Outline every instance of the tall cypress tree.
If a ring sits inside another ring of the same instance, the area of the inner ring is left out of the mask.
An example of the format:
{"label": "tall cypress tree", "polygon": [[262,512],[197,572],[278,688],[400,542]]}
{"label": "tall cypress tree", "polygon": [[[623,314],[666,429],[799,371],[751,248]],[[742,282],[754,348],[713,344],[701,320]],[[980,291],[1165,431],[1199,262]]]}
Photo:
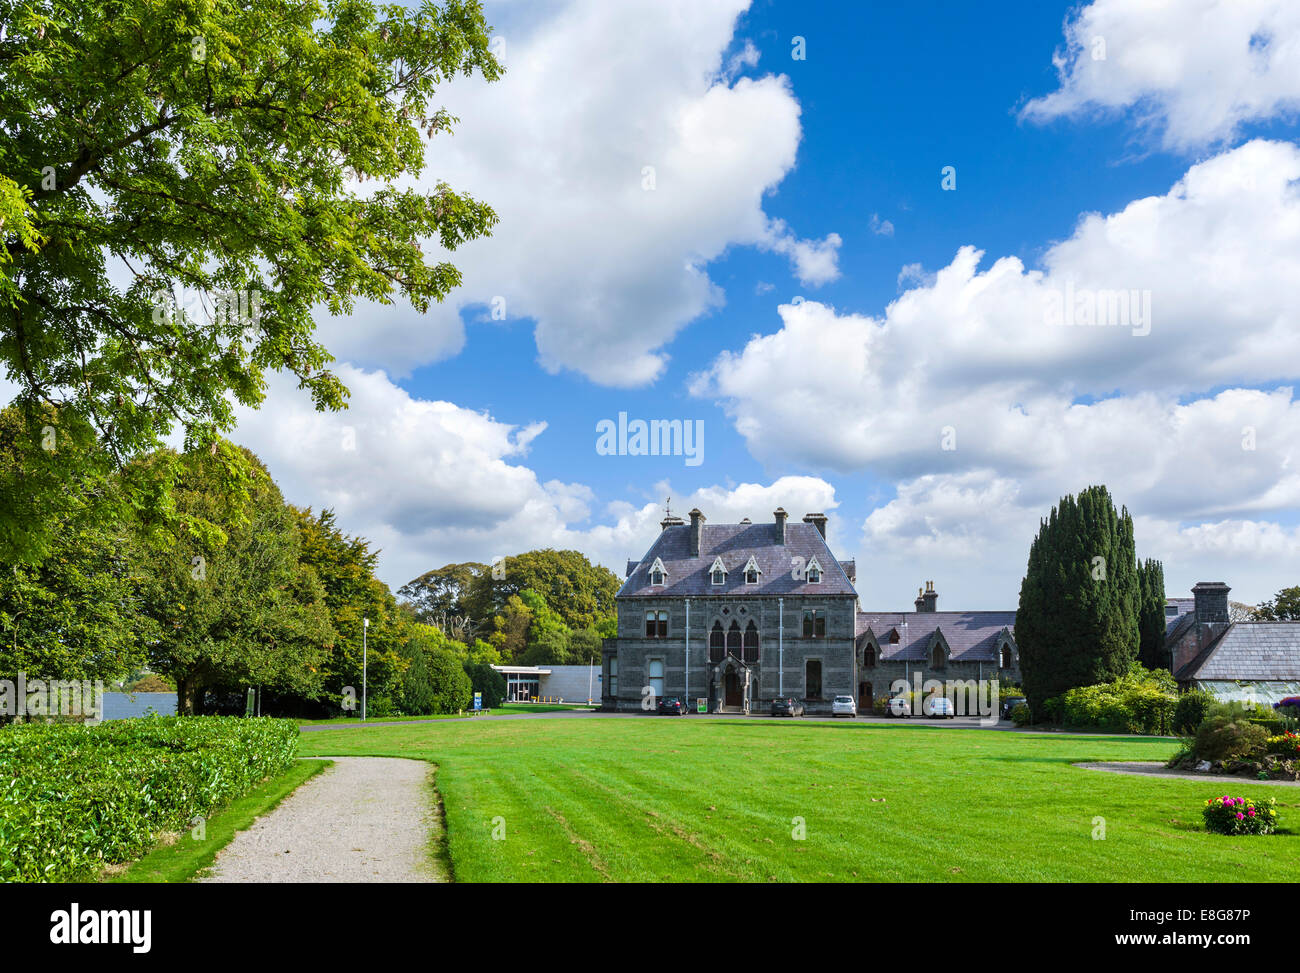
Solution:
{"label": "tall cypress tree", "polygon": [[1166,598],[1162,562],[1151,559],[1139,563],[1139,571],[1141,587],[1141,606],[1139,618],[1140,645],[1138,660],[1149,669],[1168,669],[1172,665],[1165,643],[1166,619],[1165,612]]}
{"label": "tall cypress tree", "polygon": [[1090,486],[1077,496],[1065,496],[1042,523],[1031,546],[1025,578],[1022,583],[1015,631],[1025,691],[1031,708],[1040,713],[1044,701],[1074,687],[1107,681],[1126,672],[1139,651],[1139,585],[1132,520],[1126,509],[1117,512],[1105,486]]}

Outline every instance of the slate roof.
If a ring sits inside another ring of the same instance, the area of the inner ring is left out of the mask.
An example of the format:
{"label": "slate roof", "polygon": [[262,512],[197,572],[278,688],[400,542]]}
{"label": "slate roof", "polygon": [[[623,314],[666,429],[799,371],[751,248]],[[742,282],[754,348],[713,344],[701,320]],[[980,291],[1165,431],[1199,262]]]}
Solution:
{"label": "slate roof", "polygon": [[[691,526],[667,526],[625,581],[617,598],[705,596],[857,595],[853,585],[815,526],[803,523],[786,523],[784,546],[776,543],[775,524],[702,524],[700,556],[690,556]],[[806,565],[815,556],[822,569],[822,582],[814,584],[792,578],[792,557],[802,557]],[[721,557],[727,570],[725,584],[713,586],[708,571],[717,557]],[[667,575],[664,586],[650,586],[649,570],[657,557],[662,561]],[[758,585],[745,585],[743,569],[752,555],[761,571]]]}
{"label": "slate roof", "polygon": [[[858,612],[856,622],[859,645],[871,632],[881,647],[881,661],[927,661],[936,630],[940,631],[949,647],[951,661],[996,661],[999,638],[1004,628],[1014,633],[1015,611],[938,611],[889,613]],[[900,637],[899,644],[889,644],[886,634],[896,628]]]}
{"label": "slate roof", "polygon": [[1300,679],[1300,622],[1286,621],[1282,622],[1238,622],[1231,625],[1216,639],[1175,674],[1180,681],[1197,680],[1258,680],[1283,681]]}

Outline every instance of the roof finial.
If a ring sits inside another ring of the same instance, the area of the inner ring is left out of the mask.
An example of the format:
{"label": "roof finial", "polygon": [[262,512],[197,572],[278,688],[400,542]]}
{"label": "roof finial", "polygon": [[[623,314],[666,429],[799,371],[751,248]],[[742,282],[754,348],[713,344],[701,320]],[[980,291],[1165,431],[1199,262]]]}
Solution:
{"label": "roof finial", "polygon": [[667,496],[665,503],[665,517],[671,517],[671,496]]}

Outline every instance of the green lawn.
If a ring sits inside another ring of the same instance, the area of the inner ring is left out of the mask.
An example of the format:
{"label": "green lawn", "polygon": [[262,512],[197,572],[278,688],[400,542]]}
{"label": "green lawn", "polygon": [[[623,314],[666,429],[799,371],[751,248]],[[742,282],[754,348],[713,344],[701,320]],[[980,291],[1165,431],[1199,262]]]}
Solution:
{"label": "green lawn", "polygon": [[329,760],[310,759],[297,761],[283,774],[266,781],[255,789],[208,818],[203,839],[196,839],[191,831],[179,835],[174,842],[161,844],[143,858],[118,871],[105,875],[103,880],[112,883],[161,883],[188,882],[201,870],[210,865],[218,852],[229,843],[237,832],[248,828],[258,817],[272,811],[287,795],[332,764]]}
{"label": "green lawn", "polygon": [[[481,712],[478,716],[527,713],[542,713],[573,710],[587,710],[593,708],[585,704],[545,704],[505,703],[501,706]],[[463,719],[467,714],[441,714],[435,715],[397,716],[387,717],[370,717],[366,723],[395,723],[450,719]],[[360,724],[361,720],[355,716],[341,716],[316,720],[304,719],[298,721],[300,726],[309,726],[335,724]]]}
{"label": "green lawn", "polygon": [[[301,738],[305,755],[391,755],[433,760],[444,803],[452,870],[457,881],[1300,881],[1300,789],[1232,783],[1231,793],[1277,797],[1285,835],[1232,839],[1205,833],[1201,824],[1202,801],[1225,792],[1225,784],[1138,777],[1074,768],[1075,760],[1165,760],[1177,744],[1153,738],[1060,736],[883,725],[775,723],[690,717],[476,722],[384,727],[364,732],[315,732]],[[494,819],[504,819],[505,840],[493,840]],[[1105,840],[1092,838],[1097,817],[1105,818]],[[794,840],[795,817],[804,819],[806,839]]]}

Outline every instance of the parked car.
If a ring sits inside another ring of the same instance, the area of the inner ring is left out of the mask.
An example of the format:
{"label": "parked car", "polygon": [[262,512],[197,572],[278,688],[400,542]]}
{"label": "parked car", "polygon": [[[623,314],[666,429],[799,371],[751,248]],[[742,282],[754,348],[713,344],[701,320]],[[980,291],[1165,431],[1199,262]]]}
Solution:
{"label": "parked car", "polygon": [[887,708],[890,716],[906,718],[912,715],[910,698],[906,696],[901,695],[893,697],[889,700]]}
{"label": "parked car", "polygon": [[923,707],[926,716],[933,719],[949,718],[955,718],[956,714],[954,702],[946,697],[936,696],[926,700]]}
{"label": "parked car", "polygon": [[689,712],[688,707],[685,701],[676,697],[667,697],[659,700],[657,710],[659,715],[685,715]]}
{"label": "parked car", "polygon": [[1010,719],[1012,712],[1016,706],[1026,702],[1026,698],[1022,696],[1012,696],[1002,698],[1000,705],[1000,715],[1002,719]]}
{"label": "parked car", "polygon": [[834,697],[832,704],[832,717],[844,715],[852,717],[856,717],[857,713],[856,704],[852,696],[844,695],[839,695]]}
{"label": "parked car", "polygon": [[772,701],[771,712],[771,716],[787,716],[792,717],[804,715],[804,705],[801,701],[794,698],[777,698]]}

